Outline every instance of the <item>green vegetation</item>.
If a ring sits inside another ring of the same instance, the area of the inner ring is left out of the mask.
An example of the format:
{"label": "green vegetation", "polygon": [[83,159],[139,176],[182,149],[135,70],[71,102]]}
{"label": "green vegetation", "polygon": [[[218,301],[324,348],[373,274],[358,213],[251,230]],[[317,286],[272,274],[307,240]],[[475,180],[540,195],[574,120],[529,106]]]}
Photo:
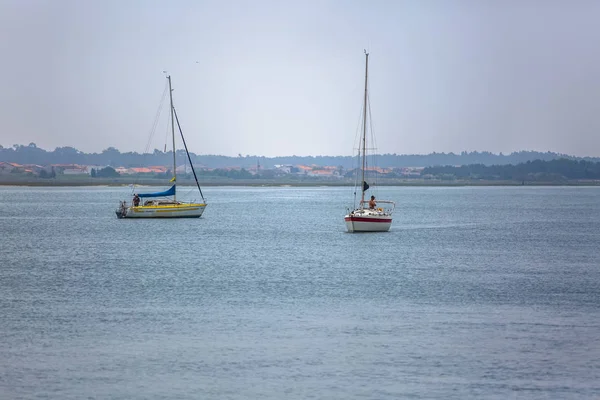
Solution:
{"label": "green vegetation", "polygon": [[[0,147],[0,161],[24,164],[37,164],[41,165],[62,164],[97,165],[129,168],[156,165],[173,165],[173,152],[164,152],[157,149],[150,153],[142,154],[135,152],[121,152],[112,146],[99,153],[84,153],[72,147],[58,147],[51,152],[37,147],[34,142],[28,145],[14,145],[10,147]],[[548,161],[561,158],[599,162],[600,158],[579,158],[557,153],[545,152],[521,151],[506,155],[487,152],[435,153],[420,155],[381,154],[377,158],[377,165],[384,167],[396,168],[405,167],[426,167],[434,165],[470,165],[474,164],[497,165],[518,164],[533,160]],[[277,165],[304,165],[337,166],[344,169],[350,169],[356,166],[356,157],[350,156],[296,156],[268,157],[252,155],[233,157],[214,155],[199,155],[189,153],[194,165],[221,169],[235,167],[248,169],[260,163],[262,169],[270,169]],[[177,165],[183,165],[188,162],[184,149],[176,152]]]}
{"label": "green vegetation", "polygon": [[51,168],[51,172],[47,172],[46,170],[41,170],[39,174],[39,177],[43,179],[55,178],[56,177],[56,173],[53,167]]}
{"label": "green vegetation", "polygon": [[230,170],[222,169],[215,169],[211,171],[203,171],[201,176],[210,177],[223,177],[233,179],[255,179],[261,177],[257,175],[253,175],[245,169],[243,168],[239,170],[235,169]]}
{"label": "green vegetation", "polygon": [[[565,156],[553,153],[519,152],[507,156],[483,152],[464,153],[458,154],[435,153],[421,156],[405,155],[380,155],[377,160],[380,171],[377,181],[381,185],[464,185],[565,184],[600,184],[600,158],[587,159]],[[151,154],[121,153],[115,148],[106,149],[100,154],[87,154],[70,147],[58,148],[50,152],[38,148],[33,142],[26,146],[15,145],[11,148],[0,148],[0,184],[51,184],[55,185],[118,184],[163,184],[173,176],[171,171],[164,168],[139,168],[137,174],[120,174],[113,166],[123,166],[129,172],[136,171],[135,167],[169,165],[172,161],[172,154],[156,150]],[[251,157],[199,156],[192,154],[198,177],[202,184],[299,185],[353,185],[357,171],[352,167],[353,157]],[[193,184],[194,180],[192,173],[177,173],[178,184]],[[185,152],[178,152],[176,156],[180,161],[177,165],[186,165]],[[315,171],[332,171],[332,165],[336,165],[334,174],[314,174]],[[525,161],[510,163],[506,161],[521,159]],[[487,164],[491,160],[500,161],[494,164]],[[97,166],[87,173],[91,165]],[[424,168],[418,165],[428,163]],[[540,157],[533,160],[528,157]]]}
{"label": "green vegetation", "polygon": [[92,169],[91,174],[92,177],[105,178],[111,178],[120,177],[121,175],[113,168],[109,166],[98,170],[98,171]]}
{"label": "green vegetation", "polygon": [[600,162],[593,162],[582,160],[577,161],[562,158],[557,160],[545,161],[539,160],[529,161],[515,165],[497,165],[487,166],[480,164],[458,166],[437,166],[425,168],[421,173],[422,177],[431,177],[443,180],[474,180],[507,181],[562,182],[573,180],[600,180]]}

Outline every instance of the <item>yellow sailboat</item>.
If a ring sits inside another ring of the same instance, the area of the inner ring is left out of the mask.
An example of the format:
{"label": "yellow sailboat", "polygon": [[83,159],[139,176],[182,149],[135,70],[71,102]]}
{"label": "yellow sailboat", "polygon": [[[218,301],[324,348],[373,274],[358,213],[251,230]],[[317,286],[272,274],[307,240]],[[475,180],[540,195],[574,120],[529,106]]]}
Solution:
{"label": "yellow sailboat", "polygon": [[[143,193],[135,194],[130,205],[125,201],[121,201],[115,212],[118,218],[199,218],[202,214],[207,206],[194,169],[173,103],[171,77],[167,76],[169,89],[171,117],[171,127],[173,150],[173,176],[170,181],[173,185],[166,191],[151,193]],[[175,123],[177,123],[178,129],[182,139],[187,157],[200,195],[203,200],[200,202],[185,202],[177,200],[176,169],[175,132]]]}

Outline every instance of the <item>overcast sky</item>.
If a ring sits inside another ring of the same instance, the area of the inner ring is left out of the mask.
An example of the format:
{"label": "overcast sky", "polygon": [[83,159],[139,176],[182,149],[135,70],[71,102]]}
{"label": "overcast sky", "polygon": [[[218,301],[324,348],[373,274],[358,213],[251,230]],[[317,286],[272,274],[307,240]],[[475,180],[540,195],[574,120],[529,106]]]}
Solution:
{"label": "overcast sky", "polygon": [[[361,111],[364,80],[364,48],[370,52],[369,79],[372,119],[378,152],[396,154],[473,151],[511,152],[521,150],[549,151],[600,157],[600,1],[484,0],[343,1],[315,0],[162,1],[106,0],[0,0],[0,77],[0,144],[6,147],[33,142],[48,150],[67,145],[86,152],[100,152],[111,145],[122,151],[144,151],[165,84],[164,69],[173,76],[174,99],[190,150],[198,154],[247,155],[352,155]],[[149,148],[164,149],[167,119],[163,119]]]}

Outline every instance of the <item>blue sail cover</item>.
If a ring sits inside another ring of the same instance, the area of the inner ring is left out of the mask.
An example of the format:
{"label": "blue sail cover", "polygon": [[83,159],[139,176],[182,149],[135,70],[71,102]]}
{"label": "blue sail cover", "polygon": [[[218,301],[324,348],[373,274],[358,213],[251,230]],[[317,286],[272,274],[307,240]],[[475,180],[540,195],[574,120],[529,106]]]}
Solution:
{"label": "blue sail cover", "polygon": [[171,188],[167,190],[162,192],[152,193],[143,193],[137,195],[141,198],[152,197],[157,197],[174,196],[176,192],[176,185],[174,184]]}

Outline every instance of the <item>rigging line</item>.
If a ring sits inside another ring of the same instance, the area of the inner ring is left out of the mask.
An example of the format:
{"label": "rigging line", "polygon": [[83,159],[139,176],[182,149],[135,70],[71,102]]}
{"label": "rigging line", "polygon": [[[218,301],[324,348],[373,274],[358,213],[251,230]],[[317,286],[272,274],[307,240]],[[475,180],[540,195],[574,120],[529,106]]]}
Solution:
{"label": "rigging line", "polygon": [[[150,130],[149,137],[142,155],[142,163],[145,164],[145,160],[149,150],[149,148],[156,130],[162,111],[168,87],[169,86],[165,85],[155,116],[152,126]],[[139,174],[137,174],[133,184],[132,189],[132,194],[135,190],[135,186],[139,183]]]}
{"label": "rigging line", "polygon": [[[359,172],[361,164],[360,152],[361,146],[362,131],[361,126],[362,126],[363,110],[364,104],[359,111],[359,117],[357,120],[357,125],[355,131],[355,135],[353,143],[353,151],[358,149],[358,153],[356,159],[356,164],[352,163],[351,165],[355,174],[354,187],[354,206],[356,209],[356,191],[358,187],[359,176]],[[361,190],[362,188],[362,182],[361,184]]]}
{"label": "rigging line", "polygon": [[170,131],[170,127],[167,123],[165,131],[164,146],[163,153],[166,153],[167,151],[167,142]]}
{"label": "rigging line", "polygon": [[147,153],[150,147],[151,142],[156,130],[163,107],[166,96],[168,89],[168,85],[165,85],[159,104],[150,132],[149,139],[146,145],[145,149],[145,153]]}
{"label": "rigging line", "polygon": [[[353,163],[354,181],[354,194],[355,196],[354,203],[356,206],[356,191],[359,186],[360,175],[361,161],[360,144],[359,147],[355,149],[357,150],[355,160]],[[362,189],[362,181],[360,184]]]}
{"label": "rigging line", "polygon": [[[359,111],[359,117],[357,120],[357,125],[355,129],[355,135],[353,145],[353,149],[359,148],[359,150],[361,145],[360,143],[362,132],[361,125],[362,127],[363,107],[361,107]],[[358,146],[355,145],[358,143]]]}
{"label": "rigging line", "polygon": [[373,119],[371,114],[371,110],[370,97],[369,100],[368,104],[369,108],[368,113],[369,111],[369,121],[371,138],[372,148],[375,154],[376,149],[377,151],[378,146],[376,140],[375,133],[374,135]]}
{"label": "rigging line", "polygon": [[173,111],[177,124],[182,140],[184,146],[186,151],[187,157],[190,163],[190,166],[192,170],[197,186],[202,198],[203,202],[205,202],[205,200],[199,184],[195,170],[186,144],[179,121],[177,113],[175,107],[173,107]]}
{"label": "rigging line", "polygon": [[[354,194],[353,207],[356,208],[357,194],[358,185],[359,177],[359,168],[353,168],[353,172],[355,177],[354,181]],[[360,151],[358,151],[357,161],[357,165],[359,165],[360,161]],[[360,188],[362,191],[362,184],[361,182],[361,188]]]}
{"label": "rigging line", "polygon": [[[368,111],[369,117],[370,135],[372,146],[373,152],[371,156],[371,160],[374,167],[377,168],[378,166],[377,160],[378,160],[376,152],[377,148],[377,144],[375,138],[373,125],[373,121],[371,113],[370,95],[368,95]],[[379,173],[376,169],[373,174],[375,180],[376,188],[378,185]]]}

